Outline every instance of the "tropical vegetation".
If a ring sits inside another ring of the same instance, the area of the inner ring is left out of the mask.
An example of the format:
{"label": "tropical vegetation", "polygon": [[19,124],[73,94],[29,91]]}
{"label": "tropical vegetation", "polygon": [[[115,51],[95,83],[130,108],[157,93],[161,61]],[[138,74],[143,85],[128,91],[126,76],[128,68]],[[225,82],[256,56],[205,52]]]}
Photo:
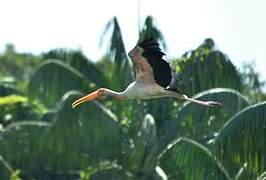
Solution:
{"label": "tropical vegetation", "polygon": [[[14,45],[7,45],[6,50],[0,57],[0,179],[83,179],[122,179],[159,179],[205,180],[224,179],[254,179],[261,180],[266,178],[266,95],[262,91],[264,82],[260,80],[259,74],[254,71],[252,64],[245,64],[242,70],[237,69],[228,56],[217,48],[213,39],[208,38],[195,49],[186,52],[180,57],[169,60],[176,73],[178,90],[198,99],[219,101],[224,105],[216,108],[205,107],[190,103],[177,101],[170,98],[150,100],[131,100],[121,102],[108,98],[88,103],[73,110],[71,104],[75,99],[101,87],[108,87],[115,90],[120,90],[126,87],[134,78],[134,70],[126,52],[123,39],[117,18],[115,17],[108,22],[102,37],[101,42],[110,42],[107,49],[107,53],[100,59],[96,61],[89,60],[80,50],[66,49],[54,49],[40,55],[24,54],[16,53]],[[162,33],[155,25],[153,17],[148,16],[139,34],[140,40],[150,37],[155,37],[160,43],[163,49],[167,51],[167,44]],[[105,33],[111,33],[110,39],[106,39]]]}

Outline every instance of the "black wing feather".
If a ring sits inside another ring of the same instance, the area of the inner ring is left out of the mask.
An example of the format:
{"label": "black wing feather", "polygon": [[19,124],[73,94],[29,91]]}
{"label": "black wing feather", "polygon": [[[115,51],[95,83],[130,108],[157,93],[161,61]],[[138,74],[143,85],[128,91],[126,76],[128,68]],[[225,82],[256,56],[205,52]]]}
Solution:
{"label": "black wing feather", "polygon": [[146,58],[148,62],[151,66],[153,70],[153,73],[156,83],[163,87],[167,89],[176,91],[176,90],[173,86],[173,77],[174,79],[173,75],[172,70],[168,62],[161,58],[165,55],[161,50],[157,41],[153,38],[149,38],[149,39],[143,41],[138,45],[144,49],[144,53],[142,55]]}

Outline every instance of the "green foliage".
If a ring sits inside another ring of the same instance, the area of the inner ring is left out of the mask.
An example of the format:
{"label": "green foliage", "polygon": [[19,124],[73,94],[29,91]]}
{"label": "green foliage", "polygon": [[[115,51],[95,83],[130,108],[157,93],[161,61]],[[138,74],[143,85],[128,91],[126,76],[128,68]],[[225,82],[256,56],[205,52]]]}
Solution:
{"label": "green foliage", "polygon": [[261,80],[260,75],[260,74],[255,71],[255,62],[249,62],[243,64],[240,72],[241,74],[242,81],[244,88],[245,95],[249,97],[249,98],[252,103],[256,103],[261,101],[265,101],[266,100],[266,96],[263,92],[263,87],[264,89],[265,85],[266,82]]}
{"label": "green foliage", "polygon": [[246,98],[241,94],[235,90],[222,88],[216,88],[218,89],[213,89],[202,92],[198,94],[193,97],[194,98],[202,100],[212,100],[220,102],[223,104],[221,107],[212,108],[208,108],[192,103],[188,102],[183,105],[178,113],[178,117],[175,122],[175,124],[178,128],[176,133],[184,136],[192,138],[203,143],[206,143],[213,138],[227,121],[231,117],[244,108],[248,106],[248,102]]}
{"label": "green foliage", "polygon": [[23,93],[21,92],[17,89],[16,88],[9,85],[5,85],[4,82],[2,86],[0,83],[0,97],[9,95],[14,94],[20,95]]}
{"label": "green foliage", "polygon": [[125,153],[122,153],[123,142],[126,142],[126,136],[124,135],[121,127],[117,120],[103,109],[104,107],[98,103],[92,103],[77,109],[72,110],[71,104],[80,94],[74,92],[70,92],[65,95],[53,120],[51,127],[49,128],[42,144],[45,152],[48,156],[44,163],[49,166],[46,168],[64,172],[72,170],[78,171],[85,168],[89,165],[93,166],[98,164],[102,160],[116,161],[118,157],[123,157]]}
{"label": "green foliage", "polygon": [[178,83],[178,87],[181,92],[184,92],[189,95],[192,95],[201,91],[206,90],[212,88],[218,88],[222,87],[235,89],[242,92],[242,86],[240,76],[235,67],[227,56],[220,51],[215,49],[215,45],[213,39],[206,39],[203,44],[199,46],[196,50],[189,51],[184,54],[181,58],[173,62],[173,66],[178,74],[177,77]]}
{"label": "green foliage", "polygon": [[228,173],[223,166],[219,160],[207,148],[193,140],[185,138],[179,138],[172,143],[168,145],[167,149],[159,157],[160,165],[165,171],[168,175],[169,179],[192,179],[190,180],[199,179],[231,179]]}
{"label": "green foliage", "polygon": [[[255,71],[248,70],[243,76],[246,80],[240,79],[239,73],[226,55],[216,49],[213,40],[207,39],[195,50],[187,52],[179,59],[172,63],[177,73],[178,83],[178,89],[189,95],[199,93],[193,98],[205,100],[215,100],[223,103],[222,107],[212,108],[205,107],[190,103],[179,103],[174,99],[168,98],[145,101],[137,100],[118,102],[108,98],[99,102],[95,101],[85,104],[76,109],[72,109],[71,105],[73,101],[87,93],[104,86],[118,90],[122,90],[133,78],[132,68],[126,54],[121,31],[117,19],[113,18],[106,26],[105,33],[110,32],[111,39],[106,56],[96,63],[90,61],[78,50],[56,49],[43,54],[39,57],[16,53],[13,46],[9,46],[0,59],[7,66],[9,57],[15,63],[22,63],[22,67],[13,66],[5,72],[0,70],[0,75],[11,76],[0,78],[0,177],[4,179],[100,179],[139,179],[143,180],[176,179],[264,179],[266,166],[265,151],[266,102],[248,106],[254,102],[262,100],[265,95],[260,91],[262,86]],[[148,16],[140,33],[140,39],[153,36],[166,47],[164,39],[162,34],[155,25],[153,18]],[[31,74],[27,90],[18,84],[27,82],[29,78],[15,77],[21,76],[21,72],[13,76],[11,72],[17,68],[25,69],[25,65],[31,69],[42,60],[34,74],[30,69],[25,77]],[[252,98],[258,92],[260,97]],[[37,62],[29,66],[27,62]],[[251,100],[246,100],[247,93]],[[11,79],[20,79],[18,82]],[[34,59],[26,61],[30,57]],[[23,58],[25,62],[18,60]],[[254,87],[254,91],[249,90]]]}
{"label": "green foliage", "polygon": [[98,85],[99,86],[105,86],[109,83],[108,82],[104,75],[91,61],[87,59],[83,53],[79,50],[75,51],[76,50],[62,49],[54,49],[56,50],[52,50],[47,53],[43,54],[43,58],[46,60],[53,59],[61,60],[62,61],[66,64],[70,66],[81,73],[86,79]]}
{"label": "green foliage", "polygon": [[85,92],[89,89],[95,89],[96,85],[93,82],[86,80],[82,74],[70,66],[60,61],[56,60],[50,60],[46,61],[40,65],[31,79],[29,85],[28,90],[28,94],[30,98],[39,100],[48,107],[55,107],[57,103],[61,98],[63,94],[70,90],[74,90],[78,89]]}
{"label": "green foliage", "polygon": [[115,84],[115,88],[125,88],[125,86],[129,84],[133,79],[132,72],[127,54],[123,41],[122,35],[118,21],[116,17],[113,17],[107,24],[105,28],[101,39],[101,43],[99,44],[102,44],[104,39],[103,37],[110,31],[111,35],[111,40],[108,40],[109,44],[108,43],[107,55],[115,64],[115,70],[112,75],[112,83]]}
{"label": "green foliage", "polygon": [[16,170],[11,174],[10,179],[11,180],[21,180],[20,175],[21,171],[20,170]]}
{"label": "green foliage", "polygon": [[245,170],[246,176],[254,177],[254,174],[260,175],[265,171],[266,161],[265,151],[266,147],[265,148],[266,140],[265,142],[266,130],[266,102],[262,102],[246,108],[231,118],[224,126],[220,131],[212,146],[215,149],[216,153],[222,160],[226,166],[230,167],[229,171],[234,174],[245,164],[247,164]]}
{"label": "green foliage", "polygon": [[[0,153],[5,160],[5,161],[9,163],[12,168],[12,175],[10,176],[16,177],[20,174],[24,177],[33,177],[37,174],[42,172],[42,159],[46,155],[41,153],[40,147],[40,143],[41,137],[45,131],[48,125],[47,123],[36,121],[24,121],[22,122],[14,123],[8,126],[0,135]],[[13,170],[15,168],[21,169],[21,173],[17,172]],[[0,172],[4,172],[1,169]]]}
{"label": "green foliage", "polygon": [[15,52],[15,48],[12,44],[8,44],[4,53],[0,55],[0,65],[1,63],[0,70],[0,75],[5,76],[13,77],[17,82],[17,85],[20,89],[25,90],[27,85],[27,82],[29,78],[32,74],[33,69],[36,68],[36,67],[40,60],[40,57],[32,55],[33,54],[19,53]]}
{"label": "green foliage", "polygon": [[11,123],[14,122],[18,121],[22,121],[26,119],[33,119],[37,120],[40,119],[40,114],[44,113],[45,109],[37,103],[33,103],[29,102],[27,97],[13,94],[14,95],[3,96],[2,98],[0,95],[0,122],[1,126],[6,126]]}
{"label": "green foliage", "polygon": [[150,38],[155,38],[157,40],[162,44],[164,51],[166,51],[167,47],[165,39],[162,33],[156,26],[154,21],[155,21],[153,17],[151,16],[147,16],[143,26],[139,33],[139,40],[142,41],[145,39]]}

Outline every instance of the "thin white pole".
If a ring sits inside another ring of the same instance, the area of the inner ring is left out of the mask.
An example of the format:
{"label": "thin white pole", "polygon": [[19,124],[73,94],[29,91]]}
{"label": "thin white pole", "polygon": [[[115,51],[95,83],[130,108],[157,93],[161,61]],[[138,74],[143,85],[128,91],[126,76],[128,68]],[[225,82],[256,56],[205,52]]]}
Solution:
{"label": "thin white pole", "polygon": [[139,38],[140,38],[141,25],[141,21],[140,23],[141,20],[141,16],[140,5],[140,0],[138,0],[138,24]]}

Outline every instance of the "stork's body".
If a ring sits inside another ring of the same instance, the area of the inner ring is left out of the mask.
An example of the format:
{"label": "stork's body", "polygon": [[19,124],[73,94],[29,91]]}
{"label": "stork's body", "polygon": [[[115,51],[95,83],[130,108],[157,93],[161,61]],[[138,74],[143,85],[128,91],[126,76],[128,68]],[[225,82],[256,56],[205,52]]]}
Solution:
{"label": "stork's body", "polygon": [[136,99],[149,99],[166,97],[170,97],[175,98],[181,100],[185,100],[193,102],[199,104],[207,106],[212,106],[221,105],[220,103],[212,101],[205,101],[197,100],[189,98],[185,95],[180,93],[175,87],[176,80],[174,72],[166,61],[162,59],[163,54],[161,51],[157,42],[151,39],[144,41],[138,45],[132,50],[128,53],[134,65],[136,73],[135,81],[130,84],[123,92],[116,92],[112,90],[105,88],[101,88],[94,92],[90,94],[79,99],[72,104],[73,108],[85,102],[93,100],[103,96],[110,96],[114,98],[119,100]]}

